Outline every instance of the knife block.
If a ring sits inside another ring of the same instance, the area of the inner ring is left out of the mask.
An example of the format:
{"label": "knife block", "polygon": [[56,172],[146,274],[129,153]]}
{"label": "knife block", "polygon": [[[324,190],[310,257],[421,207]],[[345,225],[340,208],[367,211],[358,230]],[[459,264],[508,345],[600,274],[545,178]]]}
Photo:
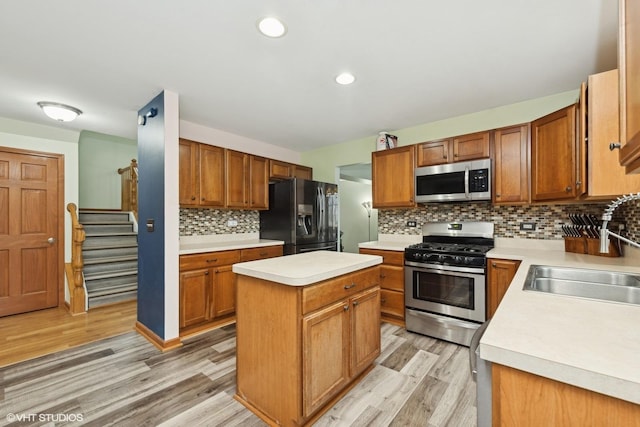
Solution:
{"label": "knife block", "polygon": [[565,252],[577,253],[609,257],[619,257],[621,255],[617,247],[610,241],[609,244],[609,253],[600,253],[600,239],[583,237],[574,237],[564,236]]}

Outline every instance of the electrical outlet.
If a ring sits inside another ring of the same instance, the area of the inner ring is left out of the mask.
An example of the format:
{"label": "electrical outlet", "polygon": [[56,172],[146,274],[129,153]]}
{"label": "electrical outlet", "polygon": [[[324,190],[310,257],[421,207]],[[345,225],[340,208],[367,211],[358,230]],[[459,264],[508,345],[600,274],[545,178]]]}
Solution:
{"label": "electrical outlet", "polygon": [[406,225],[408,226],[406,227],[415,227],[417,226],[417,222],[415,221],[407,221]]}
{"label": "electrical outlet", "polygon": [[230,227],[236,227],[238,225],[238,221],[234,219],[230,219],[229,221],[228,219],[227,225]]}
{"label": "electrical outlet", "polygon": [[525,231],[534,231],[536,228],[536,223],[530,222],[525,222],[520,224],[520,230]]}

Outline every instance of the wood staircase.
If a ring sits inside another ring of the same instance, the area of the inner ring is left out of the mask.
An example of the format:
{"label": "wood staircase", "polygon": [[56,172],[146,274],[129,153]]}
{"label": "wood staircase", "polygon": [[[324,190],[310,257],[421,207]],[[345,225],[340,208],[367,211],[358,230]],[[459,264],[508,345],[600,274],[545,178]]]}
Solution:
{"label": "wood staircase", "polygon": [[84,263],[83,270],[89,309],[97,306],[136,299],[137,295],[138,248],[136,224],[129,212],[79,210],[79,222],[85,230],[85,240],[82,246],[82,255]]}

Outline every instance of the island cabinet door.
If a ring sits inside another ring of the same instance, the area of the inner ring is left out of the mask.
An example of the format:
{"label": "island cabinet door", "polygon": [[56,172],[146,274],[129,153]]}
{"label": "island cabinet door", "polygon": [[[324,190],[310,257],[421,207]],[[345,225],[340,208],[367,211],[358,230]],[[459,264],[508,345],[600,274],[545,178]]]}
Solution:
{"label": "island cabinet door", "polygon": [[373,362],[380,353],[381,349],[380,322],[380,290],[378,286],[363,292],[356,296],[350,299],[351,309],[351,377],[356,376],[373,363]]}
{"label": "island cabinet door", "polygon": [[343,300],[304,317],[302,322],[303,350],[303,417],[306,418],[310,416],[336,394],[349,382],[349,313],[350,305],[349,300]]}

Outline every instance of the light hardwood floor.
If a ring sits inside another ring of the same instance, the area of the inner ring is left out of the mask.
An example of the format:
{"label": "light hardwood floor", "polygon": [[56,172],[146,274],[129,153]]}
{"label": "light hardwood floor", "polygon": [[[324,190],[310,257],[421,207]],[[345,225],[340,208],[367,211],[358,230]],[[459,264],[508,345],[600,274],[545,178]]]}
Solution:
{"label": "light hardwood floor", "polygon": [[[70,425],[121,426],[161,425],[168,426],[196,425],[201,426],[264,426],[263,422],[233,399],[235,388],[235,324],[184,340],[184,347],[163,354],[136,332],[131,332],[0,368],[0,425],[8,424],[7,414],[63,414],[82,417],[82,422]],[[470,380],[467,348],[411,333],[391,324],[382,324],[382,352],[371,372],[314,425],[323,426],[476,426],[474,383]]]}
{"label": "light hardwood floor", "polygon": [[48,354],[109,337],[132,331],[136,322],[137,304],[136,300],[122,303],[95,308],[83,315],[71,316],[65,308],[55,308],[4,317],[0,317],[0,367]]}

